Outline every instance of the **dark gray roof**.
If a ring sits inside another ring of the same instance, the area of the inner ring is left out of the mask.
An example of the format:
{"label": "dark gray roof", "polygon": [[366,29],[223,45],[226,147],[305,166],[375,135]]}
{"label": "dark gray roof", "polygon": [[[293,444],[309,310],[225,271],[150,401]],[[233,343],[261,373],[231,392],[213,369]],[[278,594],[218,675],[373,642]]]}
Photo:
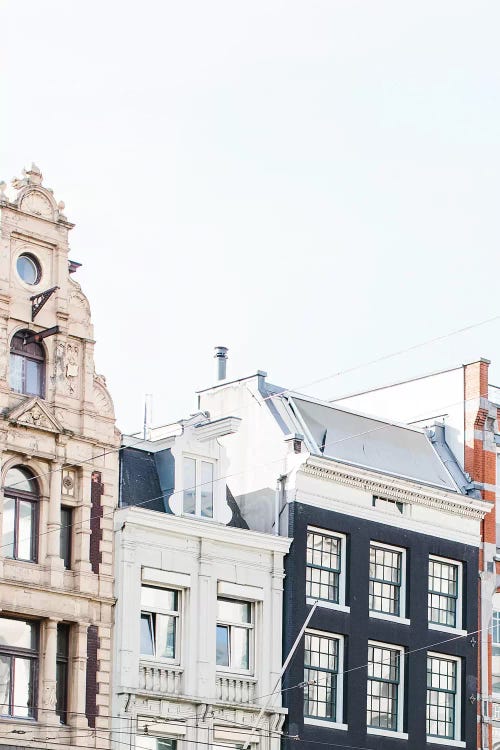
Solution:
{"label": "dark gray roof", "polygon": [[129,447],[122,447],[121,452],[120,507],[139,505],[150,510],[171,513],[168,501],[173,491],[174,483],[174,460],[169,448],[153,453]]}
{"label": "dark gray roof", "polygon": [[298,421],[304,426],[309,439],[311,452],[358,466],[445,489],[457,492],[459,489],[425,432],[420,430],[384,421],[298,396],[287,397],[288,404]]}

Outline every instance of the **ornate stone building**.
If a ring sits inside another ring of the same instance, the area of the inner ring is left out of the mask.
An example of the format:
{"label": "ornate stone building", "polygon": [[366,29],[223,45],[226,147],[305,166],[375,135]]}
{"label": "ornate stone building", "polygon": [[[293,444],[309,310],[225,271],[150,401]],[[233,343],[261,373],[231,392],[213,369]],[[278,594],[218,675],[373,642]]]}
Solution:
{"label": "ornate stone building", "polygon": [[109,695],[112,610],[113,603],[112,516],[117,496],[119,435],[116,431],[113,406],[104,378],[94,373],[94,344],[89,305],[73,275],[80,265],[68,259],[68,232],[73,226],[63,213],[64,203],[57,203],[51,190],[43,186],[41,171],[34,164],[7,194],[5,183],[0,183],[0,676],[0,745],[40,747],[109,747]]}

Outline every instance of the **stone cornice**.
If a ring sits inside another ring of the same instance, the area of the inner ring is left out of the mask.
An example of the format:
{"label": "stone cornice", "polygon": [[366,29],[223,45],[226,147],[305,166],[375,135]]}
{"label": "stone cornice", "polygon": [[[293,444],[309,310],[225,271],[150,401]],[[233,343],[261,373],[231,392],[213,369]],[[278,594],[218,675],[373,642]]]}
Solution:
{"label": "stone cornice", "polygon": [[411,504],[418,504],[464,517],[480,520],[491,510],[493,504],[468,496],[427,487],[423,485],[395,478],[388,480],[368,471],[345,465],[330,459],[326,460],[310,457],[300,469],[300,473],[313,477],[326,480],[365,491],[388,499]]}

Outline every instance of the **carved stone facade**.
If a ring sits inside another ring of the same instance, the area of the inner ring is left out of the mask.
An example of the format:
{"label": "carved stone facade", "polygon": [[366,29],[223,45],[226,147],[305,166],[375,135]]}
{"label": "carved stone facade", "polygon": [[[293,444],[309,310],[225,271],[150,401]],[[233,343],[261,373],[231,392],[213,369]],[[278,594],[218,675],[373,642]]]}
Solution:
{"label": "carved stone facade", "polygon": [[56,203],[52,191],[44,186],[40,170],[34,164],[7,192],[5,184],[0,185],[0,722],[0,744],[24,747],[109,747],[110,656],[113,597],[112,516],[117,496],[119,435],[115,427],[114,409],[103,378],[94,372],[94,337],[88,301],[71,274],[78,265],[68,260],[68,232],[73,226],[63,214],[64,203]]}

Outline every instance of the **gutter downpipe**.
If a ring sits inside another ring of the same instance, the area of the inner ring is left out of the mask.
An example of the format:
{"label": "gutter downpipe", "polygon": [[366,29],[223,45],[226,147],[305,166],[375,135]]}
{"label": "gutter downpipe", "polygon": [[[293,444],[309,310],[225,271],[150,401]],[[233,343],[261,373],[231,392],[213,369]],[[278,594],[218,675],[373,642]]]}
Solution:
{"label": "gutter downpipe", "polygon": [[312,606],[300,631],[284,663],[278,678],[266,702],[262,707],[256,720],[252,728],[252,733],[243,746],[243,750],[247,750],[252,742],[258,730],[260,722],[266,710],[270,708],[283,676],[291,661],[318,604],[318,600],[316,600]]}

